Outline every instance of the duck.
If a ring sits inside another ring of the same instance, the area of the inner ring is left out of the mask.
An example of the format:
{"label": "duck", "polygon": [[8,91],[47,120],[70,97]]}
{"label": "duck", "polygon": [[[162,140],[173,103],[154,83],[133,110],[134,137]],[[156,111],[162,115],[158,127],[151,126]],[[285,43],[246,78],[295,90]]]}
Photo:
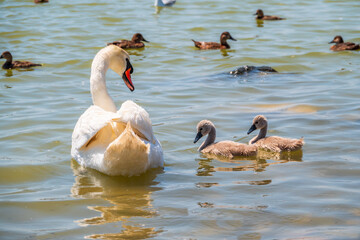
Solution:
{"label": "duck", "polygon": [[250,128],[247,133],[248,135],[257,129],[261,129],[258,135],[250,140],[249,143],[251,145],[255,145],[262,149],[268,150],[273,152],[292,151],[301,149],[304,144],[304,138],[297,139],[283,138],[284,137],[272,136],[266,137],[268,122],[266,117],[262,115],[258,115],[254,117],[252,126]]}
{"label": "duck", "polygon": [[239,156],[252,156],[257,154],[257,147],[254,145],[248,145],[232,141],[221,141],[215,143],[216,135],[216,130],[215,126],[211,121],[207,120],[201,120],[197,125],[197,134],[195,138],[194,143],[195,143],[204,136],[209,135],[206,139],[200,146],[198,149],[199,152],[206,154],[211,154],[221,156],[221,157],[232,158]]}
{"label": "duck", "polygon": [[229,32],[223,32],[220,37],[220,43],[212,42],[210,42],[196,41],[192,39],[192,40],[197,48],[202,49],[230,49],[230,45],[227,42],[228,39],[235,41],[238,41],[232,37]]}
{"label": "duck", "polygon": [[115,41],[111,43],[106,44],[109,45],[116,45],[124,49],[135,48],[142,48],[146,45],[142,42],[148,42],[142,35],[141,33],[135,33],[132,38],[131,40],[127,40]]}
{"label": "duck", "polygon": [[125,84],[131,91],[135,90],[131,77],[134,70],[128,53],[120,47],[113,45],[109,45],[98,52],[94,58],[91,67],[90,88],[93,104],[79,118],[74,128],[72,135],[72,142],[71,155],[81,166],[94,169],[111,176],[124,176],[129,177],[139,175],[152,168],[163,167],[164,160],[162,148],[160,143],[155,136],[153,132],[151,120],[147,111],[131,100],[125,101],[118,110],[113,100],[107,91],[105,75],[109,68],[121,76]]}
{"label": "duck", "polygon": [[176,0],[155,0],[154,5],[154,6],[159,7],[168,7],[174,5],[176,2]]}
{"label": "duck", "polygon": [[48,0],[34,0],[34,3],[47,3],[50,1]]}
{"label": "duck", "polygon": [[360,49],[360,48],[359,44],[354,43],[350,42],[344,42],[343,38],[339,35],[338,35],[334,37],[334,39],[328,44],[335,43],[335,45],[333,45],[329,48],[333,51],[337,51],[352,50],[356,50]]}
{"label": "duck", "polygon": [[264,15],[264,14],[263,10],[259,9],[258,9],[254,15],[256,15],[258,16],[254,19],[261,20],[284,20],[287,18],[283,18],[276,16]]}
{"label": "duck", "polygon": [[2,58],[6,59],[6,61],[2,66],[3,69],[7,69],[24,68],[28,68],[38,66],[43,66],[40,64],[38,64],[27,61],[13,61],[13,59],[12,54],[8,51],[6,51],[2,53],[0,57],[2,60]]}

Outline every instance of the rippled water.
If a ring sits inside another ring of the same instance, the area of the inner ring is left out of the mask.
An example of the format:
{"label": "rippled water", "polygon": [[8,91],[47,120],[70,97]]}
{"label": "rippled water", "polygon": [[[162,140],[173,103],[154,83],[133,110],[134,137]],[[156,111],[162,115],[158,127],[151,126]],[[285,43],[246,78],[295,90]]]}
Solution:
{"label": "rippled water", "polygon": [[[178,0],[175,7],[155,10],[152,1],[134,1],[50,0],[50,4],[36,5],[32,1],[4,0],[0,3],[0,51],[10,50],[16,60],[28,60],[45,65],[32,70],[1,70],[0,75],[0,212],[0,239],[142,239],[146,238],[165,239],[360,239],[360,152],[359,148],[360,122],[360,52],[330,52],[328,43],[336,35],[342,35],[347,41],[360,42],[360,2],[356,0],[338,1],[333,0],[271,1],[246,0],[242,1],[198,1]],[[107,76],[110,93],[119,105],[130,98],[148,110],[153,122],[154,130],[164,149],[166,165],[164,170],[155,170],[135,178],[109,177],[92,170],[81,169],[70,155],[72,130],[78,118],[91,103],[89,88],[90,64],[97,51],[108,42],[132,36],[136,32],[141,32],[149,42],[144,49],[129,51],[134,69],[133,80],[136,90],[131,93],[115,73],[109,72]],[[232,140],[245,143],[252,138],[246,135],[253,116],[263,114],[269,118],[269,134],[287,137],[305,137],[306,144],[302,151],[291,154],[261,154],[256,158],[230,160],[206,158],[197,152],[198,144],[193,144],[196,123],[203,119],[211,119],[217,127],[218,140]],[[200,51],[194,48],[190,39],[217,41],[222,31],[229,31],[238,41],[229,41],[232,49],[225,51]],[[250,74],[234,77],[225,73],[245,64],[250,65],[267,65],[279,70],[279,74]],[[286,21],[268,22],[256,22],[252,14],[260,7],[267,13],[287,17]]]}

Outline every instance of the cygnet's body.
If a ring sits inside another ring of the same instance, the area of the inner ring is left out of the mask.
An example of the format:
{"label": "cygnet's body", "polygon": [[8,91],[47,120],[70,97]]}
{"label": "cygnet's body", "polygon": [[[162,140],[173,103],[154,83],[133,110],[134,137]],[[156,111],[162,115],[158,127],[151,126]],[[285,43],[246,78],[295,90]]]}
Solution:
{"label": "cygnet's body", "polygon": [[36,66],[41,66],[41,64],[38,64],[27,61],[13,61],[12,58],[13,60],[11,53],[8,51],[4,51],[0,57],[1,58],[5,58],[6,60],[6,61],[2,66],[3,69],[7,69],[22,68],[28,68]]}
{"label": "cygnet's body", "polygon": [[229,158],[232,158],[238,156],[251,156],[256,155],[257,151],[257,147],[254,145],[252,146],[244,144],[231,141],[223,141],[215,143],[216,135],[216,130],[214,125],[211,121],[207,120],[203,120],[198,123],[197,128],[197,134],[195,138],[194,143],[196,143],[202,136],[209,135],[206,139],[201,145],[198,150],[202,153],[212,154]]}
{"label": "cygnet's body", "polygon": [[352,50],[356,50],[360,49],[360,48],[359,44],[354,43],[350,42],[344,42],[343,38],[339,35],[337,36],[333,37],[335,38],[328,44],[333,43],[335,43],[336,44],[332,46],[329,48],[333,51],[337,51]]}
{"label": "cygnet's body", "polygon": [[120,47],[124,49],[135,48],[142,48],[146,45],[142,42],[149,42],[139,33],[135,33],[137,34],[134,34],[131,40],[127,40],[115,41],[111,43],[106,44],[109,45],[115,45]]}
{"label": "cygnet's body", "polygon": [[223,32],[220,37],[220,43],[214,42],[210,42],[198,41],[192,40],[194,43],[195,47],[196,47],[203,50],[212,49],[230,49],[230,45],[227,42],[228,39],[230,39],[234,41],[236,41],[230,34],[229,32]]}
{"label": "cygnet's body", "polygon": [[303,138],[299,139],[292,139],[275,136],[266,137],[268,123],[266,117],[265,117],[261,115],[257,115],[253,120],[253,124],[250,128],[247,134],[249,134],[255,130],[260,128],[260,131],[258,135],[249,141],[249,144],[258,146],[258,147],[263,149],[268,150],[275,152],[288,151],[292,151],[296,150],[301,149],[304,144],[304,142]]}
{"label": "cygnet's body", "polygon": [[285,18],[283,18],[276,16],[264,15],[264,12],[260,9],[258,9],[256,13],[253,15],[257,15],[255,19],[260,20],[285,20]]}

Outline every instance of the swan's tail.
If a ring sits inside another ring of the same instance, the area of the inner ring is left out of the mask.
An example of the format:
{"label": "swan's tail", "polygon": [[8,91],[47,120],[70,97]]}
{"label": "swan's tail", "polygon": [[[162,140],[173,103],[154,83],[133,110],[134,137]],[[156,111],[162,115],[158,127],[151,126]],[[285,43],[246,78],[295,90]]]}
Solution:
{"label": "swan's tail", "polygon": [[105,152],[104,157],[105,172],[109,175],[135,176],[139,175],[145,172],[149,167],[149,162],[148,158],[150,149],[150,145],[143,142],[134,132],[132,128],[130,123],[128,122],[126,127],[123,133],[112,143],[108,147]]}

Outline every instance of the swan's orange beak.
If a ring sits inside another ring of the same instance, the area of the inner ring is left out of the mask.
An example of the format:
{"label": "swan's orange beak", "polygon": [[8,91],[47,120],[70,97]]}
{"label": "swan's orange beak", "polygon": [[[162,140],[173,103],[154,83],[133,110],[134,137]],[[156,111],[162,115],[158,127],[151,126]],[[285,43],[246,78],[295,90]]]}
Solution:
{"label": "swan's orange beak", "polygon": [[135,89],[131,79],[131,73],[133,73],[133,68],[129,60],[127,58],[126,60],[127,64],[125,72],[124,72],[122,77],[124,82],[128,88],[132,91],[136,90]]}

